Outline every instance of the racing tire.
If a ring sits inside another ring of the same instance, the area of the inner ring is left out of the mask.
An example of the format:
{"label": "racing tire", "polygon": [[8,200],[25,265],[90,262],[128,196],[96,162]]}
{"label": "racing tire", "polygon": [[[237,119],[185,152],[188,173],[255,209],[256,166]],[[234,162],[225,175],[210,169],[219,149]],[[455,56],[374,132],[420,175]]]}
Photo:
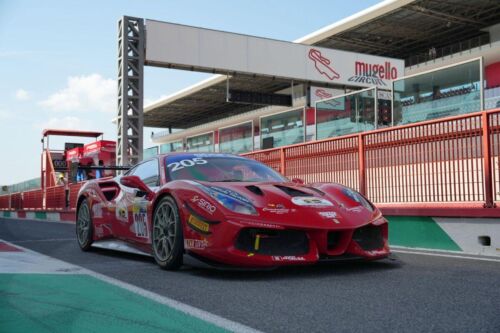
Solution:
{"label": "racing tire", "polygon": [[89,251],[93,242],[93,226],[90,208],[87,200],[85,198],[79,206],[76,216],[76,234],[78,243],[82,251]]}
{"label": "racing tire", "polygon": [[153,216],[152,229],[152,253],[156,262],[162,269],[169,270],[177,270],[183,265],[184,244],[182,226],[178,208],[174,198],[167,196],[162,198],[156,206]]}

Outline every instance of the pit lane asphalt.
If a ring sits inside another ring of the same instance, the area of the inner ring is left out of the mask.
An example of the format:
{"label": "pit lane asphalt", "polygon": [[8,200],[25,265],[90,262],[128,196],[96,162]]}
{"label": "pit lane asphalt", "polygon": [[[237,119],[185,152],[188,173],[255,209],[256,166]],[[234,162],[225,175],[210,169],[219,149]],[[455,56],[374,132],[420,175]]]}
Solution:
{"label": "pit lane asphalt", "polygon": [[85,254],[78,249],[74,234],[74,225],[68,224],[0,218],[0,238],[44,254],[100,273],[266,332],[500,332],[500,262],[493,262],[397,253],[397,259],[368,263],[340,263],[317,266],[285,268],[271,271],[223,271],[205,268],[186,257],[187,265],[177,272],[162,271],[156,266],[151,258],[97,249]]}

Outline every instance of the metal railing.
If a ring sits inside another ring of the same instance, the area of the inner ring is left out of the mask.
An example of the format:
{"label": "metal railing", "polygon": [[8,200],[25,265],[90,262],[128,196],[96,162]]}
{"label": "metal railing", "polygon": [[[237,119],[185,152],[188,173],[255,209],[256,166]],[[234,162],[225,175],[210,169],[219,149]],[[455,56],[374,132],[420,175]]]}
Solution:
{"label": "metal railing", "polygon": [[69,208],[72,210],[76,209],[78,193],[81,187],[83,186],[84,182],[79,182],[81,183],[70,184],[69,187]]}
{"label": "metal railing", "polygon": [[432,48],[428,50],[419,54],[413,55],[405,59],[405,66],[409,67],[420,64],[425,62],[430,61],[461,52],[468,51],[474,48],[482,46],[490,43],[490,38],[488,34],[484,34],[479,36],[471,38],[470,39],[453,44],[438,48]]}
{"label": "metal railing", "polygon": [[68,196],[69,206],[66,208],[66,192],[64,186],[55,186],[47,188],[45,192],[41,189],[23,192],[19,192],[0,196],[0,210],[58,210],[56,211],[73,210],[76,208],[78,192],[81,187],[84,183],[80,182],[81,183],[70,184],[68,188]]}
{"label": "metal railing", "polygon": [[36,190],[22,192],[22,208],[24,209],[37,210],[41,210],[43,207],[43,191],[42,189],[38,189]]}
{"label": "metal railing", "polygon": [[408,207],[422,208],[421,212],[439,214],[445,211],[450,214],[446,208],[462,208],[455,211],[454,216],[463,215],[500,216],[500,210],[486,210],[482,208],[494,208],[500,199],[500,109],[427,121],[419,123],[376,130],[342,137],[338,137],[249,153],[243,155],[269,165],[289,178],[302,178],[306,183],[323,182],[337,182],[358,190],[379,206],[387,208],[397,208],[400,212]]}
{"label": "metal railing", "polygon": [[[321,182],[337,182],[358,190],[383,209],[384,213],[441,216],[500,216],[500,209],[496,209],[496,203],[500,201],[500,109],[427,121],[419,123],[382,129],[341,137],[332,138],[254,152],[242,155],[261,161],[290,178],[301,178],[308,183]],[[64,185],[47,188],[45,195],[45,205],[40,205],[41,190],[0,196],[0,209],[6,210],[25,209],[65,209],[65,194]],[[74,209],[80,184],[69,185],[69,208]]]}

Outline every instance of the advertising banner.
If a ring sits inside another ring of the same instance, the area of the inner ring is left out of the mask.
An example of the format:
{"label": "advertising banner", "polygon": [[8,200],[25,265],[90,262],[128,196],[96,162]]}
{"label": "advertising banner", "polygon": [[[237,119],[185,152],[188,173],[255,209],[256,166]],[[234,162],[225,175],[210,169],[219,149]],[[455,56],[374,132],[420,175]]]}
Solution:
{"label": "advertising banner", "polygon": [[223,74],[243,73],[315,82],[323,82],[348,86],[365,87],[376,87],[390,89],[391,85],[390,81],[404,76],[404,60],[375,56],[331,49],[245,35],[150,20],[146,20],[146,65],[168,67]]}

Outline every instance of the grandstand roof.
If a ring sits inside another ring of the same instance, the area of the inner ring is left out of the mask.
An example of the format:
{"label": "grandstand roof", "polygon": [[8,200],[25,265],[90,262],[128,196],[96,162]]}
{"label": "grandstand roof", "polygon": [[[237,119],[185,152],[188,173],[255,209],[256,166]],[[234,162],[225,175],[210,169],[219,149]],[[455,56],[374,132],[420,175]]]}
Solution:
{"label": "grandstand roof", "polygon": [[[458,43],[465,42],[471,46],[485,41],[488,35],[484,29],[500,22],[500,2],[496,0],[387,0],[294,41],[299,43],[362,53],[406,59],[407,63],[411,58],[427,52],[431,47],[442,50],[449,46],[449,52],[453,54],[453,49]],[[145,107],[144,122],[145,126],[158,127],[187,128],[259,108],[261,105],[226,103],[226,76],[215,75],[210,78],[155,102]],[[291,81],[254,76],[239,75],[231,77],[230,84],[232,89],[271,93],[290,87]],[[298,85],[303,82],[293,82]]]}

